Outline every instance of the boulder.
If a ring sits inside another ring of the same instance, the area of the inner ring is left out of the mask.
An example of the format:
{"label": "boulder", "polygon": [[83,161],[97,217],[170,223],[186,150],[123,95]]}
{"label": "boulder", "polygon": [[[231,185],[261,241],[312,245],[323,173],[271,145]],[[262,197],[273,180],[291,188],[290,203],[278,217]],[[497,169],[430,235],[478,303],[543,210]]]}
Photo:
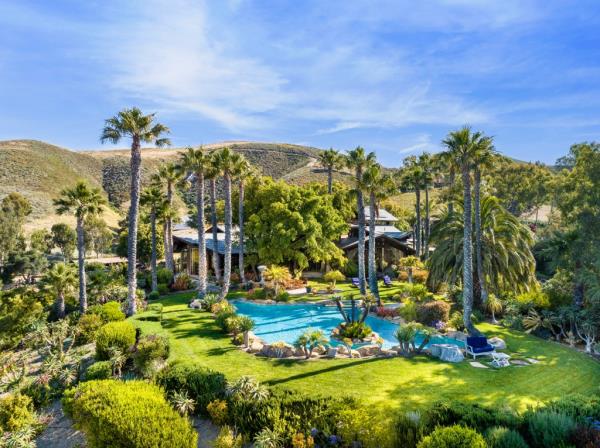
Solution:
{"label": "boulder", "polygon": [[338,352],[338,348],[336,347],[329,347],[326,354],[327,358],[335,358]]}
{"label": "boulder", "polygon": [[313,351],[313,353],[317,353],[318,355],[322,355],[326,354],[327,350],[324,346],[317,346]]}
{"label": "boulder", "polygon": [[388,349],[381,349],[380,354],[381,356],[388,357],[394,357],[398,355],[398,352],[394,350]]}
{"label": "boulder", "polygon": [[506,344],[504,340],[498,337],[494,337],[489,339],[488,338],[488,342],[498,350],[503,350],[507,348]]}
{"label": "boulder", "polygon": [[190,302],[189,307],[193,309],[202,309],[201,302],[199,299],[195,299]]}
{"label": "boulder", "polygon": [[295,355],[295,349],[290,345],[282,342],[278,342],[270,345],[264,345],[260,353],[268,357],[275,358],[287,358],[291,357]]}
{"label": "boulder", "polygon": [[306,354],[303,348],[299,347],[297,348],[296,348],[294,352],[294,356],[299,357],[305,357],[306,355]]}
{"label": "boulder", "polygon": [[352,350],[351,353],[351,357],[354,358],[361,358],[361,356],[360,352],[356,350]]}
{"label": "boulder", "polygon": [[337,346],[337,353],[343,355],[348,355],[348,349],[343,345],[339,345],[341,346]]}
{"label": "boulder", "polygon": [[264,344],[259,340],[256,339],[252,341],[249,348],[248,346],[248,352],[253,353],[258,353],[262,351],[264,346]]}
{"label": "boulder", "polygon": [[381,351],[381,347],[378,345],[367,345],[361,347],[356,350],[360,355],[360,357],[366,357],[378,355]]}

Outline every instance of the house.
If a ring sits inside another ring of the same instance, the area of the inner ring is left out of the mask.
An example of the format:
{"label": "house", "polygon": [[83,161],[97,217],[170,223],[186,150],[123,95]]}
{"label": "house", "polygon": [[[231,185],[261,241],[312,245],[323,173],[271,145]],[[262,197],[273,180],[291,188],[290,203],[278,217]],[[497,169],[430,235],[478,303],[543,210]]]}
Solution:
{"label": "house", "polygon": [[[399,220],[385,209],[380,209],[375,217],[375,223],[376,261],[378,270],[382,271],[386,266],[397,263],[399,259],[409,255],[414,255],[415,251],[410,245],[409,240],[412,236],[412,232],[399,230],[394,224]],[[338,246],[344,251],[345,255],[348,260],[357,260],[358,255],[358,231],[359,227],[357,221],[350,224],[350,232],[339,241]],[[370,207],[365,207],[365,219],[366,223],[365,234],[365,260],[367,260],[368,254],[368,246],[369,226],[371,219]]]}

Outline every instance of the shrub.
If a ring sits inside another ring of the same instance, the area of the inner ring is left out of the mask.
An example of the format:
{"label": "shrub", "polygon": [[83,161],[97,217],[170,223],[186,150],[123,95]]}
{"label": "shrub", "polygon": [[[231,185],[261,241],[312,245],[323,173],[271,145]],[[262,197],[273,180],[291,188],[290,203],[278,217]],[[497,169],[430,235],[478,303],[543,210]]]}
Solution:
{"label": "shrub", "polygon": [[345,280],[345,276],[340,271],[336,270],[333,270],[328,272],[323,275],[323,279],[334,287],[335,287],[337,281],[341,281]]}
{"label": "shrub", "polygon": [[175,291],[182,291],[187,290],[192,288],[193,283],[191,277],[185,273],[181,273],[175,276],[172,286],[171,284],[171,289]]}
{"label": "shrub", "polygon": [[88,367],[85,374],[85,380],[97,380],[108,379],[112,377],[112,363],[109,361],[98,361]]}
{"label": "shrub", "polygon": [[148,294],[148,300],[152,301],[157,300],[160,298],[160,293],[157,291],[153,291]]}
{"label": "shrub", "polygon": [[489,448],[528,448],[528,445],[523,438],[517,431],[503,427],[498,426],[489,429],[486,433],[485,436]]}
{"label": "shrub", "polygon": [[530,411],[525,417],[525,423],[527,430],[530,445],[535,448],[556,447],[566,445],[569,440],[574,433],[577,425],[573,417],[568,415],[549,411]]}
{"label": "shrub", "polygon": [[223,374],[213,371],[197,365],[191,364],[175,363],[177,364],[171,364],[159,372],[155,381],[165,389],[169,393],[176,391],[183,392],[187,392],[188,396],[196,401],[196,411],[202,415],[207,415],[207,405],[214,400],[225,398],[226,381]]}
{"label": "shrub", "polygon": [[247,292],[246,297],[249,300],[265,300],[267,297],[267,292],[265,288],[256,288]]}
{"label": "shrub", "polygon": [[169,340],[166,336],[160,335],[149,335],[141,338],[137,343],[133,357],[134,365],[137,371],[144,377],[151,377],[153,373],[157,371],[159,366],[165,362],[169,355]]}
{"label": "shrub", "polygon": [[97,305],[93,306],[88,309],[88,313],[92,314],[96,314],[100,316],[105,323],[112,322],[121,321],[125,320],[125,315],[121,309],[121,304],[115,301],[111,301],[101,305]]}
{"label": "shrub", "polygon": [[424,429],[421,421],[421,417],[419,413],[410,412],[406,413],[401,413],[396,419],[394,423],[394,446],[400,448],[415,448],[424,435]]}
{"label": "shrub", "polygon": [[588,448],[596,448],[600,446],[600,429],[587,424],[584,424],[577,427],[570,441],[577,447]]}
{"label": "shrub", "polygon": [[217,300],[217,301],[213,303],[210,307],[211,314],[212,313],[216,315],[217,315],[222,312],[225,312],[234,313],[235,311],[234,307],[225,300]]}
{"label": "shrub", "polygon": [[158,268],[157,271],[157,281],[159,284],[163,284],[170,285],[173,281],[173,277],[174,279],[173,273],[170,269],[164,268]]}
{"label": "shrub", "polygon": [[93,448],[109,447],[157,447],[166,446],[196,448],[197,443],[197,434],[187,419],[180,416],[165,400],[162,390],[155,385],[136,380],[124,382],[116,380],[102,380],[82,383],[75,389],[67,391],[63,400],[64,408],[72,418],[76,426],[85,433],[88,445]]}
{"label": "shrub", "polygon": [[457,425],[447,427],[441,427],[436,429],[428,436],[424,437],[418,445],[418,448],[486,448],[486,443],[482,436],[472,429]]}
{"label": "shrub", "polygon": [[88,314],[81,316],[77,324],[77,342],[81,344],[86,344],[94,341],[97,332],[104,323],[102,319],[99,315],[95,314]]}
{"label": "shrub", "polygon": [[224,331],[225,331],[234,335],[235,336],[241,332],[241,317],[235,314],[231,316],[226,318],[224,324]]}
{"label": "shrub", "polygon": [[314,448],[315,445],[314,440],[310,435],[306,436],[302,433],[297,433],[292,437],[291,444],[292,448]]}
{"label": "shrub", "polygon": [[283,448],[283,439],[281,434],[278,430],[274,429],[267,428],[263,428],[256,436],[253,444],[255,448]]}
{"label": "shrub", "polygon": [[398,294],[402,300],[409,299],[419,302],[431,299],[435,296],[430,292],[425,285],[419,284],[413,284],[402,282],[398,286],[399,289]]}
{"label": "shrub", "polygon": [[388,308],[381,306],[383,307],[378,307],[376,311],[376,315],[379,317],[386,318],[386,317],[393,318],[398,316],[399,312],[398,308]]}
{"label": "shrub", "polygon": [[429,273],[427,270],[423,269],[414,269],[413,272],[413,281],[419,284],[425,284],[427,281]]}
{"label": "shrub", "polygon": [[569,415],[577,419],[582,420],[586,418],[591,418],[596,420],[600,420],[600,396],[594,395],[585,396],[580,394],[572,394],[560,398],[556,400],[548,402],[545,407],[546,410]]}
{"label": "shrub", "polygon": [[522,312],[525,312],[532,308],[541,309],[546,309],[550,307],[550,301],[548,296],[545,292],[541,291],[531,291],[519,295],[516,297],[516,301],[519,305]]}
{"label": "shrub", "polygon": [[277,302],[287,302],[289,301],[291,297],[289,293],[287,291],[283,291],[278,293],[274,300]]}
{"label": "shrub", "polygon": [[[459,331],[463,331],[465,329],[463,317],[463,313],[460,311],[454,311],[447,322],[449,327],[454,328]],[[477,324],[480,320],[476,314],[472,314],[471,319],[474,324]]]}
{"label": "shrub", "polygon": [[39,409],[49,406],[56,397],[57,394],[62,393],[62,391],[53,388],[48,384],[43,384],[37,381],[30,382],[20,390],[21,394],[26,395],[31,398],[34,408]]}
{"label": "shrub", "polygon": [[9,394],[0,399],[0,433],[18,431],[27,426],[31,425],[35,420],[33,412],[33,406],[31,398],[29,396],[16,393],[18,394]]}
{"label": "shrub", "polygon": [[238,316],[232,311],[225,309],[216,314],[215,321],[216,325],[224,332],[229,333],[228,326],[228,322],[233,323],[230,319]]}
{"label": "shrub", "polygon": [[343,446],[348,446],[350,447],[359,446],[363,448],[378,448],[390,445],[392,435],[386,426],[381,424],[380,417],[363,407],[358,407],[353,409],[344,409],[337,414],[336,434],[342,439]]}
{"label": "shrub", "polygon": [[110,359],[110,355],[111,349],[117,349],[126,354],[135,343],[136,333],[135,327],[129,321],[123,321],[121,322],[111,322],[101,327],[96,334],[96,359],[101,361]]}
{"label": "shrub", "polygon": [[169,293],[169,289],[168,284],[164,283],[158,283],[157,288],[159,295],[165,295]]}
{"label": "shrub", "polygon": [[398,311],[401,317],[407,322],[411,321],[415,321],[417,318],[417,306],[414,302],[410,300],[406,300],[403,305]]}
{"label": "shrub", "polygon": [[450,304],[444,301],[438,301],[433,301],[420,304],[417,308],[417,321],[426,325],[430,325],[437,321],[446,322],[449,320]]}
{"label": "shrub", "polygon": [[227,426],[223,426],[220,430],[219,434],[216,439],[212,443],[212,448],[242,448],[244,444],[244,441],[242,436],[238,434],[236,435],[232,429]]}
{"label": "shrub", "polygon": [[487,429],[494,426],[503,426],[514,429],[517,428],[520,422],[518,417],[512,411],[485,407],[474,403],[466,403],[456,401],[452,402],[439,402],[430,407],[424,414],[424,425],[431,428],[438,426],[448,426],[456,424],[469,427],[477,430],[482,433]]}
{"label": "shrub", "polygon": [[228,413],[228,406],[226,400],[212,400],[206,407],[207,412],[210,418],[213,423],[219,426],[225,425],[228,421],[229,416]]}
{"label": "shrub", "polygon": [[340,326],[340,337],[344,338],[357,339],[364,339],[372,335],[372,330],[366,323],[362,322],[354,322],[352,323],[342,323]]}

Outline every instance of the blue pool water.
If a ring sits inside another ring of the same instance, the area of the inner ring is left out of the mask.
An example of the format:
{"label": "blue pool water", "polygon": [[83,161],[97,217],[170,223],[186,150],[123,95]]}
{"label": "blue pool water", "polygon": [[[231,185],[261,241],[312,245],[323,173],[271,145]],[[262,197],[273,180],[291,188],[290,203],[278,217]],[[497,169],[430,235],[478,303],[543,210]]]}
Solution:
{"label": "blue pool water", "polygon": [[[335,306],[324,306],[313,304],[260,304],[242,301],[234,301],[233,303],[238,313],[252,318],[255,322],[256,326],[253,332],[265,342],[270,343],[281,341],[291,344],[308,328],[321,329],[328,338],[333,329],[338,326],[343,319]],[[384,340],[383,347],[388,348],[398,344],[394,335],[398,327],[398,324],[370,315],[365,322]],[[430,343],[450,343],[462,346],[462,342],[441,336],[435,336]]]}

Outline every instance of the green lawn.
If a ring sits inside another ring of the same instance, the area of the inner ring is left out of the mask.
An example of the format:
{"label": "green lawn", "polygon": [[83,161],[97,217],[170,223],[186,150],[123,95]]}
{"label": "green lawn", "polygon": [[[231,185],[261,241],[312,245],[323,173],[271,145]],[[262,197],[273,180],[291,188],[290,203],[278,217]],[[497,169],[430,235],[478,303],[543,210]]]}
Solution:
{"label": "green lawn", "polygon": [[229,338],[221,334],[214,324],[210,314],[187,308],[191,293],[170,295],[159,300],[164,306],[163,323],[143,320],[143,312],[132,319],[146,333],[166,332],[171,339],[171,359],[194,361],[224,373],[229,379],[249,374],[269,385],[318,394],[356,396],[383,408],[419,408],[437,400],[462,399],[497,405],[506,404],[523,410],[527,405],[573,392],[583,393],[600,392],[600,364],[584,355],[562,346],[526,334],[487,324],[478,327],[489,336],[497,335],[505,339],[511,352],[517,354],[538,359],[540,364],[521,367],[514,366],[502,369],[475,369],[466,362],[458,364],[448,364],[427,357],[379,359],[346,359],[301,361],[266,359],[244,353],[230,343]]}

